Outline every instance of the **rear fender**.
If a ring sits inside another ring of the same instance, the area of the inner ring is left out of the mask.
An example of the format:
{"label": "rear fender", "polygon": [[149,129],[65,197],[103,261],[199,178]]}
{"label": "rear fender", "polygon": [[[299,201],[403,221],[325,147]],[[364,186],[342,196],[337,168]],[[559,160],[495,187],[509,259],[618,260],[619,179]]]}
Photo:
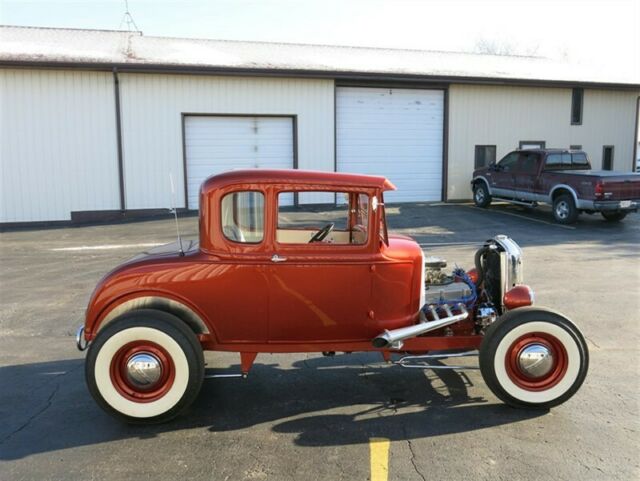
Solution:
{"label": "rear fender", "polygon": [[155,309],[173,314],[187,324],[196,335],[209,337],[215,334],[206,317],[195,308],[183,300],[175,299],[164,293],[135,293],[115,300],[107,306],[93,322],[88,318],[85,328],[85,340],[93,340],[99,331],[115,319],[123,314],[134,310],[145,309]]}

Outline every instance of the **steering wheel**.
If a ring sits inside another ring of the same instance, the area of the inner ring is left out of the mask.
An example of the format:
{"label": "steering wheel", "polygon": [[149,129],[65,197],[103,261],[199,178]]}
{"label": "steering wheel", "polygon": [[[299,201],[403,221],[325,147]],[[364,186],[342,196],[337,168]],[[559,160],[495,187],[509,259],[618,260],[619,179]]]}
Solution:
{"label": "steering wheel", "polygon": [[319,242],[326,238],[329,233],[333,230],[335,224],[333,223],[329,223],[323,227],[315,234],[312,237],[309,241],[309,243],[318,242]]}

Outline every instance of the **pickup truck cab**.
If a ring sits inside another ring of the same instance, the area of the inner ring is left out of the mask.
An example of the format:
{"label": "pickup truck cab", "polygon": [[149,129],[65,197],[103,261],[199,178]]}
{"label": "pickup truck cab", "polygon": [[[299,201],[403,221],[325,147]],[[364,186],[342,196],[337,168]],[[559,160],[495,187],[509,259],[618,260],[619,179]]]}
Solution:
{"label": "pickup truck cab", "polygon": [[471,185],[475,204],[479,207],[487,207],[495,199],[533,207],[543,203],[551,205],[555,221],[564,224],[574,223],[581,212],[592,214],[599,211],[607,221],[620,221],[630,212],[636,212],[640,204],[640,174],[609,171],[593,171],[586,153],[578,150],[548,149],[529,149],[510,152],[498,162],[474,171]]}
{"label": "pickup truck cab", "polygon": [[[177,415],[195,399],[205,377],[204,351],[224,351],[240,353],[240,373],[206,375],[210,377],[246,376],[259,353],[273,353],[378,351],[384,359],[404,367],[432,368],[427,361],[469,352],[478,355],[483,378],[500,399],[512,405],[547,408],[564,402],[576,392],[587,374],[588,354],[584,339],[575,325],[560,313],[533,306],[533,291],[522,282],[522,253],[515,241],[500,235],[482,245],[475,256],[473,269],[446,271],[446,261],[424,255],[420,246],[408,236],[388,234],[383,193],[396,187],[383,177],[338,173],[259,169],[229,172],[206,179],[200,190],[199,240],[173,243],[136,256],[105,275],[94,290],[76,340],[79,349],[88,349],[85,372],[90,392],[101,407],[129,423],[163,422]],[[430,355],[429,352],[447,349],[447,354]],[[391,354],[404,356],[393,360]]]}

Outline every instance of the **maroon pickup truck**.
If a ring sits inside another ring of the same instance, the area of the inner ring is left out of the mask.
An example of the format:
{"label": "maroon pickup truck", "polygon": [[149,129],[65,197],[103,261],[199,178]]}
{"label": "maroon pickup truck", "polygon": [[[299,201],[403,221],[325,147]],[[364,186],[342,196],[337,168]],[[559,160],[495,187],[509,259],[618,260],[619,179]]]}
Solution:
{"label": "maroon pickup truck", "polygon": [[487,207],[493,199],[534,207],[541,203],[551,204],[555,221],[564,224],[574,223],[581,212],[592,214],[599,211],[607,221],[620,221],[630,212],[636,212],[640,206],[640,174],[609,171],[593,171],[586,153],[578,150],[550,149],[513,150],[498,162],[474,171],[471,185],[475,204],[479,207]]}

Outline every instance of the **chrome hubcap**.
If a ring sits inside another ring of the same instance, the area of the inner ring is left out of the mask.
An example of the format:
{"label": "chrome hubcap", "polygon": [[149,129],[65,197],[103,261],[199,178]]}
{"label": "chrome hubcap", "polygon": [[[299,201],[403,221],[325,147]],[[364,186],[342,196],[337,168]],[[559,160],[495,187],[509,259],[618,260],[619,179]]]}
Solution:
{"label": "chrome hubcap", "polygon": [[475,196],[476,194],[476,199],[478,202],[482,202],[484,199],[484,192],[481,190],[483,189],[478,188],[476,191]]}
{"label": "chrome hubcap", "polygon": [[547,346],[538,343],[525,346],[518,355],[518,364],[521,371],[528,376],[534,378],[538,378],[544,376],[550,372],[554,365],[554,356]]}
{"label": "chrome hubcap", "polygon": [[569,212],[569,208],[566,202],[561,202],[557,204],[556,211],[557,215],[561,218],[565,218],[567,217]]}
{"label": "chrome hubcap", "polygon": [[149,353],[144,352],[132,355],[128,360],[126,366],[127,378],[132,385],[142,388],[147,388],[152,386],[160,380],[162,373],[162,366],[160,360],[155,356]]}

